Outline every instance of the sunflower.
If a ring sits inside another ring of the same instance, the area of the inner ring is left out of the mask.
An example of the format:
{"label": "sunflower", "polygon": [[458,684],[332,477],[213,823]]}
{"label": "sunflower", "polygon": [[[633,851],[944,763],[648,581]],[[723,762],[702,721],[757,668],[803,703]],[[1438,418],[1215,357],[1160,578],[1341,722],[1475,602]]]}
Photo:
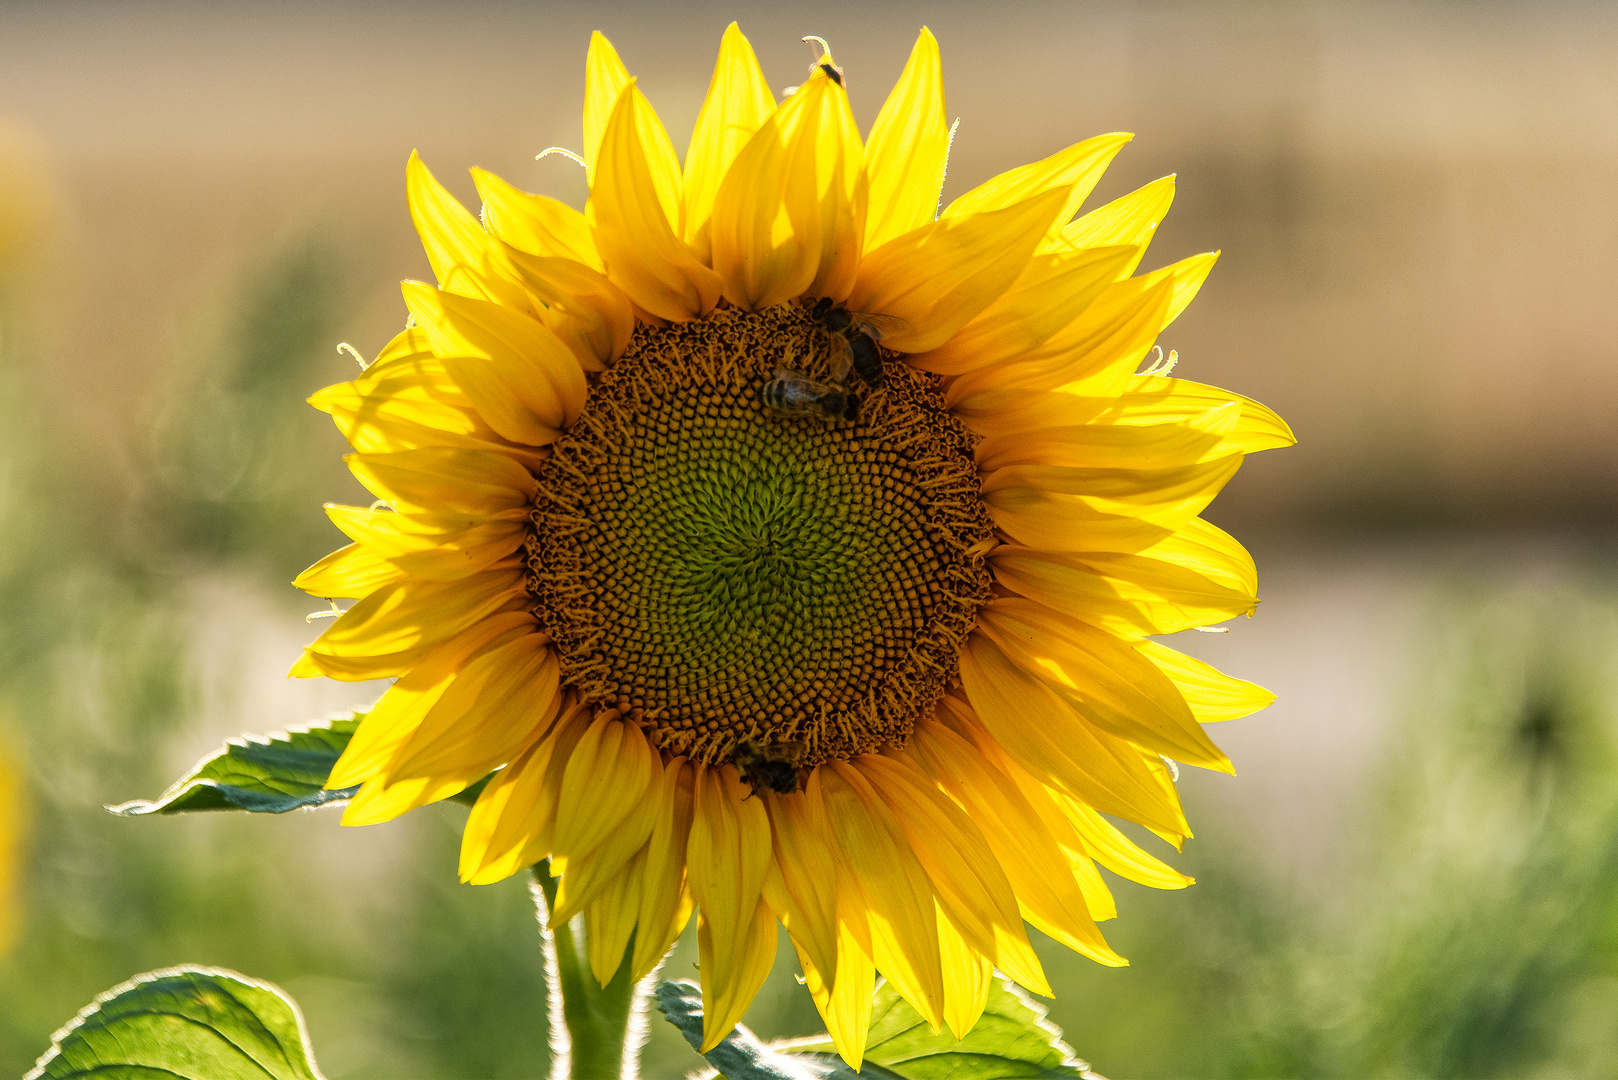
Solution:
{"label": "sunflower", "polygon": [[439,285],[404,283],[409,322],[359,378],[314,395],[355,449],[347,463],[379,502],[327,511],[352,542],[297,578],[311,595],[355,600],[294,666],[294,675],[397,680],[369,713],[330,778],[330,788],[360,785],[343,823],[375,824],[487,780],[464,829],[460,877],[488,884],[546,859],[559,884],[552,925],[584,914],[595,977],[650,973],[696,912],[708,1048],[734,1028],[771,968],[781,923],[836,1046],[857,1066],[878,971],[931,1023],[964,1035],[982,1013],[993,970],[1049,995],[1024,922],[1104,965],[1124,964],[1096,928],[1116,910],[1097,866],[1158,889],[1191,883],[1124,835],[1108,817],[1134,821],[1177,847],[1190,833],[1175,787],[1174,761],[1231,771],[1200,725],[1261,709],[1273,696],[1150,639],[1254,611],[1256,571],[1242,546],[1198,516],[1248,453],[1293,441],[1283,421],[1246,397],[1137,368],[1199,288],[1216,256],[1203,254],[1140,276],[1134,272],[1174,193],[1172,176],[1073,219],[1127,134],[1101,135],[994,178],[937,211],[950,142],[936,41],[926,29],[864,142],[829,50],[778,104],[745,37],[731,24],[683,166],[657,116],[604,37],[591,39],[584,115],[585,213],[473,169],[482,220],[459,205],[413,154],[406,171],[409,207]]}

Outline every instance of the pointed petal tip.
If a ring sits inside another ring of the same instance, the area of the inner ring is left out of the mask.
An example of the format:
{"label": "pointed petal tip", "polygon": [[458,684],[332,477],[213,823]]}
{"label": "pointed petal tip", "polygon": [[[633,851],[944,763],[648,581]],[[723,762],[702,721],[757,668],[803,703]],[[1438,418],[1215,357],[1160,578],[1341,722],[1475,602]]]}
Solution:
{"label": "pointed petal tip", "polygon": [[738,1026],[733,1022],[727,1027],[722,1030],[717,1029],[712,1033],[707,1032],[707,1025],[705,1016],[703,1043],[698,1052],[705,1055],[720,1043]]}

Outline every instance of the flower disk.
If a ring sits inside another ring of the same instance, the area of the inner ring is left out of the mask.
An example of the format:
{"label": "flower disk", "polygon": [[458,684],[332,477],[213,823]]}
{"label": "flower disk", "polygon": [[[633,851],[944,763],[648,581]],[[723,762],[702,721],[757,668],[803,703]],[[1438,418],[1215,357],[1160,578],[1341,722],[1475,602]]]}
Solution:
{"label": "flower disk", "polygon": [[541,491],[528,544],[529,587],[562,659],[563,678],[589,702],[614,706],[650,731],[654,746],[710,764],[730,760],[737,744],[803,743],[795,763],[810,766],[904,741],[917,718],[932,711],[990,586],[984,554],[993,529],[982,507],[970,439],[943,405],[936,377],[899,367],[849,424],[778,417],[760,404],[763,387],[777,367],[829,376],[820,330],[790,307],[755,316],[724,311],[707,320],[639,330],[625,355],[600,379],[582,416],[537,472]]}
{"label": "flower disk", "polygon": [[696,915],[707,1050],[734,1028],[772,967],[779,923],[791,939],[806,986],[844,1059],[859,1067],[878,972],[933,1025],[964,1035],[984,1012],[993,970],[1049,994],[1026,925],[1103,964],[1122,965],[1095,925],[1117,913],[1097,866],[1158,889],[1191,884],[1112,824],[1125,818],[1178,847],[1190,834],[1175,785],[1175,762],[1232,771],[1202,725],[1255,712],[1273,697],[1153,639],[1254,613],[1257,575],[1245,549],[1199,516],[1248,453],[1292,443],[1286,423],[1254,400],[1170,375],[1174,357],[1140,368],[1214,265],[1211,253],[1135,274],[1174,193],[1171,176],[1075,217],[1126,134],[1100,135],[993,178],[937,211],[949,141],[937,43],[925,29],[867,138],[860,138],[837,65],[825,54],[795,92],[777,105],[747,40],[731,25],[684,162],[610,44],[596,34],[588,55],[582,155],[590,188],[584,213],[474,169],[483,213],[466,211],[412,154],[406,173],[408,203],[438,284],[404,283],[409,322],[360,377],[314,395],[355,450],[347,462],[378,503],[326,510],[353,542],[303,572],[300,589],[353,602],[304,653],[293,675],[396,680],[369,712],[328,779],[330,789],[358,786],[343,823],[376,824],[484,782],[462,835],[461,879],[482,885],[543,862],[557,882],[553,926],[582,914],[595,977],[646,976]]}

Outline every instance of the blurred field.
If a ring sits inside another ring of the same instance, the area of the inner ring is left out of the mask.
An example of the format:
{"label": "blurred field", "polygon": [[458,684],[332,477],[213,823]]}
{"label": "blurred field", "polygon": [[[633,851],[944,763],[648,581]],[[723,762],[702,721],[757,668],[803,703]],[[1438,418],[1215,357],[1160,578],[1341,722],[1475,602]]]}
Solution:
{"label": "blurred field", "polygon": [[[587,32],[607,31],[683,146],[725,22],[738,17],[778,87],[799,81],[811,32],[835,46],[863,124],[872,119],[923,21],[940,36],[958,137],[945,196],[1097,131],[1137,131],[1093,202],[1178,171],[1179,197],[1146,265],[1217,247],[1225,254],[1200,299],[1165,337],[1188,377],[1230,386],[1277,408],[1299,431],[1300,447],[1254,459],[1210,514],[1253,546],[1266,586],[1257,619],[1184,646],[1281,694],[1277,707],[1217,733],[1243,775],[1184,778],[1197,838],[1177,862],[1201,881],[1181,895],[1124,887],[1109,936],[1136,966],[1111,972],[1046,951],[1068,1039],[1107,1076],[1598,1076],[1618,1074],[1618,795],[1618,576],[1613,569],[1618,251],[1618,8],[1584,4],[964,4],[912,5],[0,4],[0,122],[0,212],[32,223],[13,244],[0,229],[0,742],[25,762],[32,806],[17,945],[0,965],[0,1067],[21,1072],[77,1007],[134,972],[184,961],[228,965],[281,983],[306,1007],[322,1064],[331,1077],[541,1076],[545,1042],[537,942],[520,882],[473,890],[453,884],[458,808],[431,808],[391,827],[339,831],[333,815],[130,822],[101,814],[101,804],[154,793],[225,736],[286,726],[367,700],[377,688],[286,682],[312,606],[283,583],[339,541],[317,505],[359,495],[340,467],[341,439],[301,398],[354,371],[336,341],[374,353],[403,320],[397,280],[430,276],[403,209],[402,166],[412,146],[469,202],[469,164],[578,203],[584,193],[575,166],[534,152],[577,142]],[[749,1020],[769,1035],[809,1031],[815,1018],[785,953]],[[647,1074],[676,1077],[699,1063],[655,1017]],[[685,942],[669,970],[688,975],[695,951]]]}

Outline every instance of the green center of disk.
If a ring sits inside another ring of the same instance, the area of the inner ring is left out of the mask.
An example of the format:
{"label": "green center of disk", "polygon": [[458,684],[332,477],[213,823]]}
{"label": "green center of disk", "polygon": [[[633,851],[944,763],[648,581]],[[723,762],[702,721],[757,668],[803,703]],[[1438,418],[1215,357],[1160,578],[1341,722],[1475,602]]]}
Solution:
{"label": "green center of disk", "polygon": [[778,366],[826,379],[824,338],[795,308],[757,315],[724,312],[708,320],[638,331],[627,354],[593,387],[586,410],[538,474],[543,492],[528,549],[531,586],[541,618],[562,652],[564,678],[588,700],[615,706],[645,724],[661,747],[709,762],[727,761],[739,743],[801,743],[803,764],[850,756],[905,739],[915,719],[936,702],[989,585],[981,553],[991,530],[979,499],[969,440],[942,406],[933,377],[898,366],[851,423],[782,418],[761,406],[761,390]]}

